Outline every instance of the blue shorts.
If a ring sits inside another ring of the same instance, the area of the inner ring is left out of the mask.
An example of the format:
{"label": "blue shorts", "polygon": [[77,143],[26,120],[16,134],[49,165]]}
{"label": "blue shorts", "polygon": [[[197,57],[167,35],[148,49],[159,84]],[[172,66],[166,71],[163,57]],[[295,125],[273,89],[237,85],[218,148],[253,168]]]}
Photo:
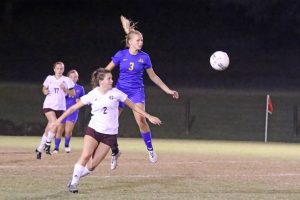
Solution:
{"label": "blue shorts", "polygon": [[64,124],[68,121],[73,123],[74,125],[77,121],[79,112],[77,111],[74,112],[63,120],[61,123]]}
{"label": "blue shorts", "polygon": [[[134,103],[140,103],[145,104],[145,95],[144,88],[140,88],[132,90],[129,90],[118,88],[120,90],[126,94],[127,94],[129,99]],[[125,107],[125,103],[123,102],[119,102],[119,106],[120,108],[124,108]]]}

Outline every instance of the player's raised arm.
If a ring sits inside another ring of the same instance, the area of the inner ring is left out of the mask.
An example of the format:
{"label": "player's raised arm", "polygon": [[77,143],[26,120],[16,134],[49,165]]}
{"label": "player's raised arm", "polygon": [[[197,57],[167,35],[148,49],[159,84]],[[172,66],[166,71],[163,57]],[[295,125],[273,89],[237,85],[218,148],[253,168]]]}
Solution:
{"label": "player's raised arm", "polygon": [[165,92],[173,97],[173,98],[178,99],[179,97],[179,93],[177,91],[173,90],[170,89],[160,78],[154,71],[153,68],[150,68],[146,70],[147,73],[150,79]]}
{"label": "player's raised arm", "polygon": [[114,61],[111,61],[105,68],[106,70],[111,71],[113,70],[116,65],[112,62]]}

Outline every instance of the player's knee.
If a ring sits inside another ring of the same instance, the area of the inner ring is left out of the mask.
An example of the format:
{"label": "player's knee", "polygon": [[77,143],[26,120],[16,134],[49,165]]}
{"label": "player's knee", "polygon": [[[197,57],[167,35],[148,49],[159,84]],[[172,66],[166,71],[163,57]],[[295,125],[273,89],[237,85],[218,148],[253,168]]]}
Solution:
{"label": "player's knee", "polygon": [[68,137],[72,136],[72,132],[67,132],[66,130],[65,135],[66,136],[70,136]]}
{"label": "player's knee", "polygon": [[147,122],[145,117],[138,117],[140,118],[136,118],[138,119],[136,120],[138,125],[141,126],[147,125]]}
{"label": "player's knee", "polygon": [[141,132],[145,132],[145,131],[149,130],[149,128],[148,124],[142,124],[138,126],[140,127],[139,128]]}

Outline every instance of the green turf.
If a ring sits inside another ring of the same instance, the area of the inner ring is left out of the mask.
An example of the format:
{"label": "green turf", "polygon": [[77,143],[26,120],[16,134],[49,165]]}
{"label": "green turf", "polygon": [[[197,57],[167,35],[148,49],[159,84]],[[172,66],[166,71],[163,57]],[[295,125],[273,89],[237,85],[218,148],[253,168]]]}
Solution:
{"label": "green turf", "polygon": [[40,137],[22,137],[0,136],[0,154],[1,158],[0,169],[0,199],[164,199],[169,200],[178,199],[201,199],[222,200],[226,199],[249,200],[255,199],[266,200],[281,199],[298,200],[300,196],[299,188],[300,184],[300,171],[299,167],[300,159],[300,146],[296,144],[280,143],[241,142],[194,140],[155,139],[154,144],[159,156],[159,161],[155,166],[147,163],[144,144],[141,139],[120,138],[119,143],[123,153],[120,159],[119,166],[116,171],[109,171],[109,157],[100,165],[94,173],[81,181],[79,194],[70,194],[64,185],[71,176],[72,170],[81,150],[82,138],[78,137],[72,139],[72,146],[73,152],[69,155],[62,153],[56,156],[46,157],[42,161],[35,160],[33,151],[39,141]]}
{"label": "green turf", "polygon": [[[179,140],[173,139],[153,139],[154,143],[156,147],[159,151],[168,153],[172,152],[175,153],[198,154],[200,153],[209,154],[238,155],[243,156],[252,156],[278,158],[287,158],[300,159],[299,153],[300,151],[300,145],[291,143],[267,142],[268,143],[260,142],[249,142],[227,141],[201,140],[191,140],[183,139]],[[12,148],[14,143],[18,143],[18,148],[22,148],[31,149],[35,147],[39,142],[40,138],[33,136],[0,136],[0,142],[2,148],[8,147]],[[126,138],[119,138],[120,146],[127,151],[134,152],[144,152],[144,144],[142,139]],[[83,141],[83,137],[73,137],[72,142],[72,148],[80,150]]]}

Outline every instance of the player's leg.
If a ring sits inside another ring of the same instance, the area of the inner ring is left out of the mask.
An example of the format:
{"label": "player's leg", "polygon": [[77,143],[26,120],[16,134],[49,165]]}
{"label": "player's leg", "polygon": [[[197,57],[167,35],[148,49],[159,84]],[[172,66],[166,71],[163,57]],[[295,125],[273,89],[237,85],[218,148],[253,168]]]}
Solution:
{"label": "player's leg", "polygon": [[57,129],[57,131],[55,135],[55,147],[53,152],[51,153],[56,154],[59,152],[59,149],[61,141],[62,136],[65,128],[65,124],[63,122],[62,125],[61,123]]}
{"label": "player's leg", "polygon": [[115,170],[117,168],[118,162],[118,158],[120,157],[121,153],[120,149],[119,151],[117,140],[116,142],[111,148],[111,170]]}
{"label": "player's leg", "polygon": [[[144,117],[140,114],[134,111],[133,112],[134,116],[137,123],[142,137],[145,143],[146,147],[148,151],[149,156],[149,160],[152,164],[153,163],[157,162],[157,156],[154,150],[152,143],[152,138],[150,129],[145,117]],[[136,103],[136,106],[145,111],[145,105],[141,103]]]}
{"label": "player's leg", "polygon": [[[111,150],[112,154],[111,152],[111,170],[117,169],[116,168],[118,164],[118,158],[120,157],[121,153],[119,149],[117,139],[116,142],[112,145]],[[123,111],[123,109],[125,106],[125,104],[120,102],[119,107],[119,117]]]}
{"label": "player's leg", "polygon": [[88,163],[88,167],[91,171],[93,170],[100,164],[107,154],[110,148],[114,146],[117,142],[117,135],[108,135],[100,133],[99,132],[100,138],[100,144],[94,153],[92,158],[92,162],[90,162]]}
{"label": "player's leg", "polygon": [[[39,145],[36,150],[36,153],[37,159],[41,159],[41,155],[43,150],[45,150],[47,154],[49,154],[51,155],[50,151],[51,139],[50,138],[55,136],[51,134],[50,127],[51,123],[52,123],[56,120],[56,116],[54,111],[50,109],[44,109],[44,113],[48,121],[47,124],[46,128]],[[47,141],[49,141],[50,139],[50,142]],[[50,135],[49,133],[50,131]]]}
{"label": "player's leg", "polygon": [[110,146],[106,144],[102,143],[99,143],[98,147],[94,153],[92,158],[92,162],[89,162],[88,164],[88,168],[91,172],[92,171],[101,163],[108,153],[110,149]]}
{"label": "player's leg", "polygon": [[45,150],[46,154],[52,155],[51,154],[50,150],[51,146],[51,143],[55,136],[56,129],[55,132],[52,132],[50,129],[51,124],[52,124],[56,121],[57,117],[56,111],[48,111],[50,112],[46,112],[45,115],[48,121],[48,125],[47,123],[48,129],[49,131],[47,133],[47,137],[45,145]]}
{"label": "player's leg", "polygon": [[66,153],[70,153],[71,151],[70,142],[72,137],[72,133],[75,126],[76,120],[75,122],[71,121],[66,121],[65,128],[65,145],[64,143],[65,151]]}
{"label": "player's leg", "polygon": [[82,153],[79,159],[75,165],[74,168],[71,182],[70,183],[68,186],[69,187],[69,191],[74,193],[77,192],[78,192],[77,186],[82,173],[83,173],[86,165],[92,156],[95,150],[98,146],[98,142],[96,139],[89,135],[85,135],[84,137],[83,148]]}
{"label": "player's leg", "polygon": [[[80,178],[84,177],[88,175],[101,163],[108,153],[110,149],[110,146],[106,144],[102,143],[99,143],[98,147],[95,150],[93,154],[86,165],[84,166],[86,167],[80,166],[75,166],[78,168],[78,172],[76,173],[80,174]],[[78,181],[75,185],[75,183],[73,183],[73,190],[75,189],[78,193],[78,188],[77,190]],[[71,181],[68,185],[70,191],[73,192],[75,192],[70,190],[72,190],[72,183]],[[75,167],[74,170],[75,172]]]}
{"label": "player's leg", "polygon": [[[44,132],[41,139],[40,143],[36,150],[36,153],[41,152],[44,150],[44,146],[46,142],[47,138],[46,134],[48,131],[48,124],[45,128]],[[38,159],[41,159],[41,153]]]}

